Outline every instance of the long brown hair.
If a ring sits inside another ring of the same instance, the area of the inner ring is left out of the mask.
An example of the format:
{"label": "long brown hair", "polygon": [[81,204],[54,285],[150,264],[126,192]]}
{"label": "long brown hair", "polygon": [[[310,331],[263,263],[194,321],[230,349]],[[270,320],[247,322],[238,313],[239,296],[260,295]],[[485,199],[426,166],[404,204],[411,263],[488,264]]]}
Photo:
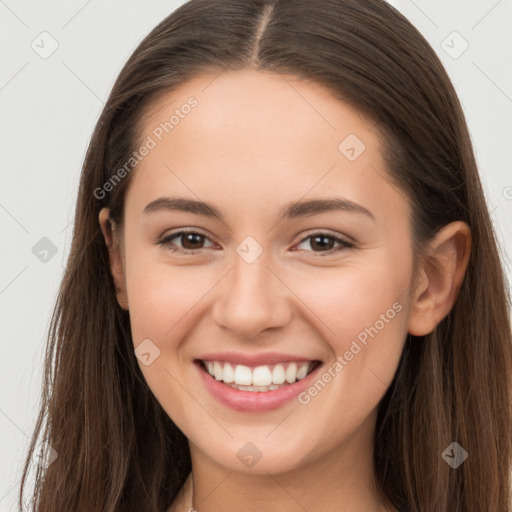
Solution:
{"label": "long brown hair", "polygon": [[[141,118],[155,96],[175,89],[199,73],[252,68],[294,75],[323,85],[374,121],[383,139],[382,149],[391,179],[406,193],[412,205],[413,242],[418,251],[444,225],[457,219],[469,224],[473,241],[469,265],[456,304],[429,336],[408,336],[396,375],[379,406],[374,448],[374,472],[382,496],[396,508],[413,512],[507,512],[511,511],[512,348],[508,309],[510,299],[463,112],[451,82],[433,50],[408,20],[382,0],[190,0],[165,19],[141,42],[120,73],[94,131],[81,174],[72,245],[49,332],[40,412],[24,469],[19,496],[21,508],[35,445],[51,446],[59,456],[46,468],[37,464],[31,502],[35,511],[164,511],[173,501],[192,467],[187,440],[159,405],[145,382],[134,354],[128,314],[118,306],[106,247],[98,222],[99,209],[109,206],[114,221],[122,222],[125,194],[133,173],[129,173],[107,194],[95,194],[127,161],[139,142]],[[453,470],[440,455],[453,442],[459,443],[469,455],[463,464]]]}

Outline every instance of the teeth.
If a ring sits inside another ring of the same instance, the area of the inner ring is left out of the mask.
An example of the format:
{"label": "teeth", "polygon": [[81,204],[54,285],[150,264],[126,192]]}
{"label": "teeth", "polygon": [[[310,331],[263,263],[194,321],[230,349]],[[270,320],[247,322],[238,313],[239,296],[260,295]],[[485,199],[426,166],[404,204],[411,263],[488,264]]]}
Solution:
{"label": "teeth", "polygon": [[233,383],[235,379],[234,376],[234,370],[231,364],[230,363],[226,363],[224,364],[223,373],[223,378],[222,380],[226,383]]}
{"label": "teeth", "polygon": [[252,372],[250,368],[246,366],[240,365],[236,365],[234,373],[234,380],[236,384],[241,385],[245,385],[249,386],[253,383],[252,380]]}
{"label": "teeth", "polygon": [[242,390],[242,391],[261,392],[272,391],[279,388],[284,386],[275,385],[263,386],[242,386],[234,384],[229,384],[229,386],[235,389]]}
{"label": "teeth", "polygon": [[223,368],[221,364],[217,361],[215,361],[213,366],[214,374],[215,379],[220,381],[221,380],[223,379]]}
{"label": "teeth", "polygon": [[272,383],[278,385],[284,383],[285,379],[285,372],[284,368],[282,364],[278,364],[273,368],[272,375]]}
{"label": "teeth", "polygon": [[305,376],[306,377],[308,369],[309,369],[308,366],[302,365],[301,365],[298,370],[296,376],[298,380],[302,380]]}
{"label": "teeth", "polygon": [[208,373],[218,381],[222,381],[232,387],[246,391],[267,391],[276,389],[282,385],[286,385],[291,384],[306,377],[307,373],[311,368],[314,362],[295,363],[297,362],[281,363],[274,365],[263,365],[253,368],[243,365],[236,365],[234,368],[230,363],[218,361],[204,361]]}
{"label": "teeth", "polygon": [[290,363],[287,368],[285,374],[286,381],[289,383],[292,383],[296,381],[297,375],[297,367],[296,363]]}
{"label": "teeth", "polygon": [[268,367],[269,366],[260,366],[253,369],[252,384],[255,386],[269,386],[272,382],[272,373]]}

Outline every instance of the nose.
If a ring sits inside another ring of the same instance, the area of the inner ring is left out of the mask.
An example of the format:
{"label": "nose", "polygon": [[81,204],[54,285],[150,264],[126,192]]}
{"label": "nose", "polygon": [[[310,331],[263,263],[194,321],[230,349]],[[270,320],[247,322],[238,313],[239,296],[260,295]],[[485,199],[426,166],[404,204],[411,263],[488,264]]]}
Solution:
{"label": "nose", "polygon": [[249,264],[236,254],[234,261],[234,265],[230,272],[224,277],[222,285],[217,287],[217,295],[214,302],[212,316],[217,325],[232,332],[236,337],[250,339],[255,338],[267,329],[274,329],[285,326],[290,322],[292,315],[290,296],[291,292],[282,279],[271,267],[264,253],[255,261]]}

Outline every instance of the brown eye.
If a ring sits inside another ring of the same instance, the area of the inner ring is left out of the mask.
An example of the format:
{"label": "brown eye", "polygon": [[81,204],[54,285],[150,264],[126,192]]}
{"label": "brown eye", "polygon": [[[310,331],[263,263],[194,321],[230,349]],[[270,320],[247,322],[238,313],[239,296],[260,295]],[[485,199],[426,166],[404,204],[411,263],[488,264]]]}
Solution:
{"label": "brown eye", "polygon": [[[308,242],[309,246],[312,250],[311,252],[329,253],[353,247],[354,244],[331,234],[319,232],[320,233],[315,233],[305,238],[300,242],[299,247],[306,242]],[[338,248],[333,247],[337,244],[339,244]]]}
{"label": "brown eye", "polygon": [[[204,248],[203,245],[208,238],[206,235],[193,231],[180,231],[171,234],[165,237],[158,242],[161,245],[174,252],[191,253],[196,250],[200,250]],[[181,246],[178,246],[171,241],[177,239],[181,239]]]}
{"label": "brown eye", "polygon": [[188,233],[180,235],[182,238],[182,244],[183,248],[188,249],[194,249],[201,248],[202,243],[204,243],[204,235],[199,234],[195,233]]}

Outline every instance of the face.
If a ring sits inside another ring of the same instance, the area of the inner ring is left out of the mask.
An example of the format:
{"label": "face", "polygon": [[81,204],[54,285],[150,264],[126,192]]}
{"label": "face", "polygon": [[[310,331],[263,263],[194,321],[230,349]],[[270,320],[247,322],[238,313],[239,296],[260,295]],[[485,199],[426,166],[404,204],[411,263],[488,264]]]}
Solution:
{"label": "face", "polygon": [[[253,71],[232,71],[197,77],[154,103],[143,120],[140,157],[127,193],[123,231],[123,281],[139,365],[155,397],[188,439],[195,454],[235,471],[261,473],[291,470],[330,454],[370,442],[378,404],[395,374],[408,329],[413,259],[408,199],[388,181],[377,131],[369,120],[319,86],[293,77]],[[256,388],[234,389],[234,384]]]}

